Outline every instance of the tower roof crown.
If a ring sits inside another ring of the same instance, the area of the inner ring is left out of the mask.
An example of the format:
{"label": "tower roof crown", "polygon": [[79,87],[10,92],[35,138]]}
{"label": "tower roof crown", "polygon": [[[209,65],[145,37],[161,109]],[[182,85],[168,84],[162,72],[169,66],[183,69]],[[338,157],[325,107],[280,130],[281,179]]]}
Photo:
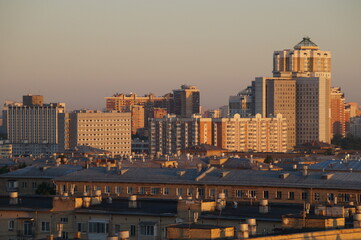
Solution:
{"label": "tower roof crown", "polygon": [[311,41],[309,37],[304,37],[303,40],[296,45],[294,47],[295,50],[318,50],[319,48],[315,43]]}

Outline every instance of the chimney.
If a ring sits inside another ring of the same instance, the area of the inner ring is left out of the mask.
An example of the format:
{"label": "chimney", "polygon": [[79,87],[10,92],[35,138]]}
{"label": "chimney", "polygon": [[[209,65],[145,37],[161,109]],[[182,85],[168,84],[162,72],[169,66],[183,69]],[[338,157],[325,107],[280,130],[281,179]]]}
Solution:
{"label": "chimney", "polygon": [[129,231],[127,230],[123,230],[118,233],[119,240],[128,240],[129,238]]}
{"label": "chimney", "polygon": [[128,207],[131,208],[137,208],[137,196],[135,195],[131,195],[129,198],[129,202]]}
{"label": "chimney", "polygon": [[256,235],[256,219],[252,218],[248,219],[247,218],[247,222],[250,235]]}
{"label": "chimney", "polygon": [[121,170],[122,166],[122,164],[119,160],[119,162],[117,162],[117,166],[118,170]]}
{"label": "chimney", "polygon": [[10,200],[9,204],[12,205],[17,205],[18,203],[18,192],[10,192]]}
{"label": "chimney", "polygon": [[109,162],[105,163],[107,164],[106,170],[107,170],[108,173],[111,169],[111,163]]}
{"label": "chimney", "polygon": [[197,170],[199,173],[202,169],[202,164],[200,163],[198,164],[197,165]]}
{"label": "chimney", "polygon": [[260,201],[259,212],[260,213],[265,214],[269,213],[269,212],[268,200],[267,199],[263,199]]}
{"label": "chimney", "polygon": [[304,165],[306,166],[303,166],[302,173],[303,176],[307,176],[308,174],[308,166]]}
{"label": "chimney", "polygon": [[244,223],[239,225],[239,229],[238,236],[236,236],[240,239],[247,239],[249,238],[248,225],[249,224]]}

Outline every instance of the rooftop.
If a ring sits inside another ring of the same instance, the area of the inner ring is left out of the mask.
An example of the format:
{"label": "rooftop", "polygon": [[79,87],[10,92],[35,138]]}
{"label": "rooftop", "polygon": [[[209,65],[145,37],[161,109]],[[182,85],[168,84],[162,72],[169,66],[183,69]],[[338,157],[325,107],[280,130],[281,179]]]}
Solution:
{"label": "rooftop", "polygon": [[296,45],[295,44],[294,49],[299,50],[310,49],[314,50],[318,50],[319,48],[316,44],[311,41],[309,37],[304,37],[303,40]]}

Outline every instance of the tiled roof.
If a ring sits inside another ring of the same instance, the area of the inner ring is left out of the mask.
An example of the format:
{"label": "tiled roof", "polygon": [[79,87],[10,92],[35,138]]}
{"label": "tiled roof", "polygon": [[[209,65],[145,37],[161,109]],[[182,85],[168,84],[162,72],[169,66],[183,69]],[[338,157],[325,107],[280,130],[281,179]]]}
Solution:
{"label": "tiled roof", "polygon": [[319,47],[316,44],[311,41],[309,37],[304,37],[303,40],[296,45],[295,46],[294,48],[296,49],[302,47]]}

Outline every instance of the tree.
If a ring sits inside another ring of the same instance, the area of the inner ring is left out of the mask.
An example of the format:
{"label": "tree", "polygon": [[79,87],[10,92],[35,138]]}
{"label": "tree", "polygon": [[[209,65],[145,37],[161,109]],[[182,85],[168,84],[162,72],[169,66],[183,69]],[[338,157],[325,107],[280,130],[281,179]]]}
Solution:
{"label": "tree", "polygon": [[56,191],[55,192],[55,188],[53,184],[45,183],[47,182],[43,182],[39,185],[38,186],[36,190],[36,194],[41,195],[55,195]]}
{"label": "tree", "polygon": [[6,173],[10,171],[9,167],[6,165],[0,168],[0,174],[2,174]]}
{"label": "tree", "polygon": [[264,160],[264,163],[270,164],[273,163],[273,159],[272,156],[269,155],[268,154]]}

